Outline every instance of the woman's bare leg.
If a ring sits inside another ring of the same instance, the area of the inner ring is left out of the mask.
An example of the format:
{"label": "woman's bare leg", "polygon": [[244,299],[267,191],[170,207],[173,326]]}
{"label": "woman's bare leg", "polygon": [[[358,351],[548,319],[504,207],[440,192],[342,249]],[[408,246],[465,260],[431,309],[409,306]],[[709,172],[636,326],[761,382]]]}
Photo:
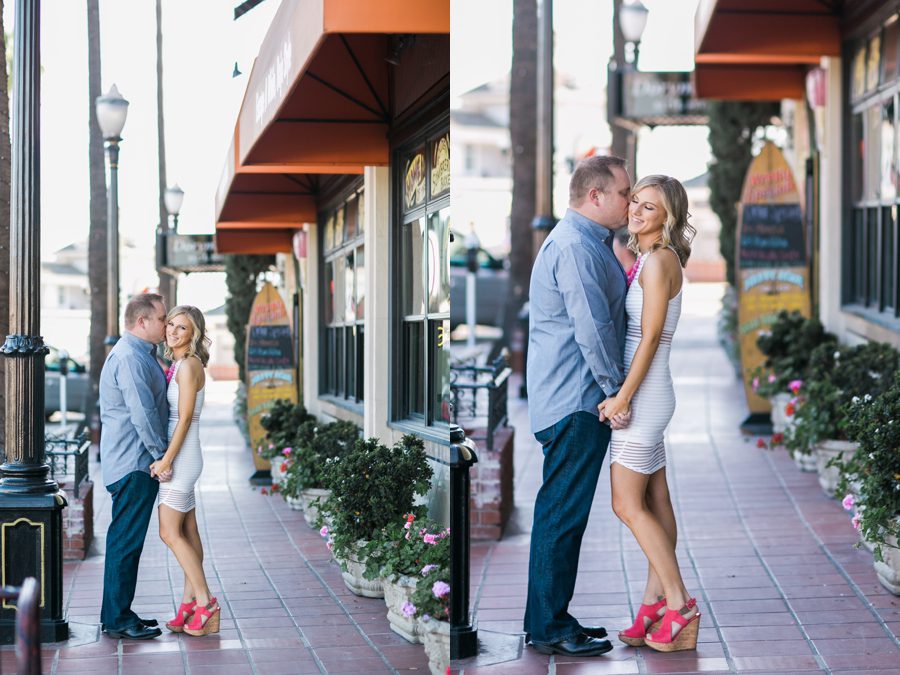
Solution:
{"label": "woman's bare leg", "polygon": [[[650,475],[645,496],[646,508],[654,515],[666,532],[674,550],[677,542],[677,524],[672,506],[664,468]],[[648,578],[642,602],[646,604],[652,604],[656,602],[664,595],[664,591],[661,580],[652,566],[648,564]]]}
{"label": "woman's bare leg", "polygon": [[[196,508],[185,513],[182,525],[182,533],[196,553],[202,567],[204,557],[202,543],[200,537],[196,517]],[[195,599],[196,595],[192,585],[186,575],[185,576],[182,603],[188,603]]]}
{"label": "woman's bare leg", "polygon": [[184,535],[182,529],[186,514],[162,504],[159,507],[160,537],[172,551],[183,570],[186,580],[190,585],[198,604],[207,605],[210,599],[210,595],[202,565],[202,560],[190,542]]}

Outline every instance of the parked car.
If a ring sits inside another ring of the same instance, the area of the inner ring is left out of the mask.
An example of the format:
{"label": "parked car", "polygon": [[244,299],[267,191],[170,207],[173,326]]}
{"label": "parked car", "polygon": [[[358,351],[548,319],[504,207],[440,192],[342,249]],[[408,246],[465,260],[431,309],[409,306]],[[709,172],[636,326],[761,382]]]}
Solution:
{"label": "parked car", "polygon": [[[479,248],[477,256],[478,268],[476,279],[476,323],[480,325],[495,326],[502,326],[509,290],[509,272],[506,260],[497,258],[483,248]],[[466,322],[466,302],[467,252],[464,242],[465,237],[455,233],[450,248],[450,267],[451,329]]]}
{"label": "parked car", "polygon": [[[66,388],[67,411],[88,414],[91,400],[91,390],[90,379],[86,366],[68,356],[66,363],[68,368]],[[50,346],[50,351],[45,360],[45,416],[49,417],[53,413],[60,410],[60,349]]]}

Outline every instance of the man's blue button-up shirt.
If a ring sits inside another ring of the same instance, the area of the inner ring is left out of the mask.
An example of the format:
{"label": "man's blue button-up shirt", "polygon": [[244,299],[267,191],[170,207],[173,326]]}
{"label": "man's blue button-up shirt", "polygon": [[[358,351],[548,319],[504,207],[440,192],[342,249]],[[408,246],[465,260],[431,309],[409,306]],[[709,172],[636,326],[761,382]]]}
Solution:
{"label": "man's blue button-up shirt", "polygon": [[626,276],[607,241],[612,237],[612,231],[570,209],[544,242],[536,258],[531,278],[529,304],[530,309],[527,366],[527,385],[532,432],[546,429],[570,414],[581,411],[597,414],[597,404],[619,390],[624,380],[623,356],[626,331],[625,301]]}
{"label": "man's blue button-up shirt", "polygon": [[109,353],[102,370],[100,380],[100,407],[102,427],[100,450],[104,485],[109,486],[134,471],[149,472],[150,463],[163,456],[167,448],[168,404],[166,394],[167,384],[165,375],[155,356],[156,346],[126,332]]}

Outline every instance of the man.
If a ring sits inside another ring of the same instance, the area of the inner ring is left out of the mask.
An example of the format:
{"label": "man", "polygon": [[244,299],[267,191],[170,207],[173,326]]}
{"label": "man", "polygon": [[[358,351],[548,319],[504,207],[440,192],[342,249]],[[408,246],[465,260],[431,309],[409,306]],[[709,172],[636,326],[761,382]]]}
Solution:
{"label": "man", "polygon": [[107,532],[102,611],[101,620],[104,632],[112,638],[148,639],[161,635],[156,620],[142,620],[131,608],[136,586],[139,561],[158,490],[158,481],[150,475],[150,463],[162,458],[167,448],[168,405],[166,395],[167,384],[165,375],[155,357],[156,345],[165,338],[166,309],[161,296],[154,294],[142,294],[131,299],[124,310],[125,333],[109,353],[101,373],[100,384],[100,401],[102,428],[101,447],[103,481],[112,498],[112,518]]}
{"label": "man", "polygon": [[578,164],[570,183],[570,207],[543,244],[536,258],[531,278],[527,385],[532,432],[544,450],[543,482],[536,499],[530,554],[528,592],[524,623],[527,638],[540,653],[579,656],[597,656],[613,649],[602,627],[584,627],[567,612],[575,587],[581,543],[611,433],[610,427],[598,419],[597,405],[618,391],[624,379],[623,352],[626,331],[625,306],[626,277],[611,248],[614,231],[626,225],[631,182],[621,159],[613,157],[591,157]]}

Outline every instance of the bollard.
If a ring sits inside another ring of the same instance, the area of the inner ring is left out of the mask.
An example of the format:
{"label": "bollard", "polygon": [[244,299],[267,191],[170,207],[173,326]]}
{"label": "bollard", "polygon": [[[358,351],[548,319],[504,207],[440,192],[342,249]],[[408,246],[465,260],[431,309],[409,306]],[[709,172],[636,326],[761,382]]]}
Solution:
{"label": "bollard", "polygon": [[34,577],[28,577],[23,581],[17,602],[16,635],[16,651],[17,675],[41,675],[40,638],[40,585]]}
{"label": "bollard", "polygon": [[466,437],[463,429],[456,425],[451,425],[450,440],[451,551],[451,603],[450,620],[451,660],[469,658],[477,653],[477,630],[475,617],[470,616],[469,605],[470,581],[470,498],[471,482],[469,468],[478,461],[474,442]]}

